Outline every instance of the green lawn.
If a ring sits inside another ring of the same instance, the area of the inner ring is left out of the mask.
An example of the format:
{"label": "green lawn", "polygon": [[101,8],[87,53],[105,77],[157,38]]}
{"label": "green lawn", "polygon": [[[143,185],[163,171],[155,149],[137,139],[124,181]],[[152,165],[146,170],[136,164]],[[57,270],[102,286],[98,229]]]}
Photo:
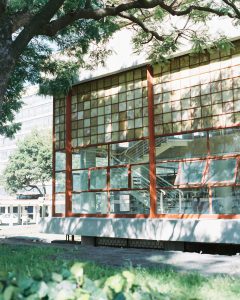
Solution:
{"label": "green lawn", "polygon": [[[145,298],[149,299],[219,299],[217,300],[225,299],[229,300],[234,299],[240,299],[240,278],[227,276],[215,276],[207,277],[201,276],[195,273],[191,274],[184,274],[175,272],[171,270],[162,270],[158,269],[137,267],[127,269],[135,275],[135,282],[140,286],[147,286],[154,290],[159,291],[165,295],[169,295],[169,298],[161,298],[159,293],[159,298]],[[19,277],[24,276],[35,276],[42,273],[45,281],[52,277],[52,272],[61,273],[62,268],[70,268],[76,261],[62,258],[65,250],[63,248],[49,247],[44,247],[36,246],[36,247],[16,245],[0,245],[0,266],[1,276],[6,273],[12,273]],[[86,276],[92,280],[97,280],[102,282],[106,281],[108,277],[122,273],[124,269],[100,266],[93,263],[84,262],[84,272]],[[118,299],[124,300],[123,297]],[[145,300],[144,297],[140,299]]]}

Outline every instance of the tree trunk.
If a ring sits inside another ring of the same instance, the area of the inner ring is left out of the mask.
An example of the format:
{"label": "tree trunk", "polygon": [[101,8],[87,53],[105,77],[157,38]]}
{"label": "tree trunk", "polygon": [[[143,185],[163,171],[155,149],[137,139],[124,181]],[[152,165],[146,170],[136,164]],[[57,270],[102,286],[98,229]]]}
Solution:
{"label": "tree trunk", "polygon": [[5,18],[0,22],[0,65],[1,69],[0,76],[0,120],[2,119],[3,113],[3,105],[4,101],[8,101],[6,99],[6,94],[9,80],[15,65],[15,60],[13,56],[12,49],[12,25],[10,21]]}

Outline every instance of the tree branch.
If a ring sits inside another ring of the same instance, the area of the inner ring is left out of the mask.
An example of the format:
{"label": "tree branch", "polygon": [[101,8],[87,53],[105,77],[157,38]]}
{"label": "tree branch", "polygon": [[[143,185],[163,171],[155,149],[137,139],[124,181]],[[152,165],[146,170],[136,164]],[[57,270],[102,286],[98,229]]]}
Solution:
{"label": "tree branch", "polygon": [[232,8],[238,17],[239,19],[240,17],[240,11],[239,10],[233,2],[227,0],[223,0],[223,2]]}
{"label": "tree branch", "polygon": [[6,10],[7,0],[0,0],[0,19],[3,14],[4,14]]}
{"label": "tree branch", "polygon": [[132,15],[125,12],[121,12],[123,13],[119,13],[119,17],[120,16],[131,21],[136,24],[142,28],[144,32],[151,34],[152,37],[150,38],[154,37],[158,40],[160,41],[164,41],[164,37],[160,36],[156,31],[152,30],[145,25],[142,21]]}
{"label": "tree branch", "polygon": [[30,21],[33,17],[34,15],[30,12],[22,12],[17,14],[13,16],[12,17],[12,33],[16,32],[16,31],[22,27],[26,26]]}
{"label": "tree branch", "polygon": [[17,37],[13,44],[13,55],[15,59],[19,57],[21,54],[23,50],[35,35],[37,30],[43,26],[50,21],[64,2],[64,0],[49,0],[37,14],[29,21],[28,25],[24,27],[24,28],[21,32]]}
{"label": "tree branch", "polygon": [[190,5],[190,6],[183,10],[178,10],[174,9],[175,0],[171,5],[165,4],[163,0],[152,0],[148,1],[144,0],[136,0],[130,2],[124,3],[117,6],[108,7],[96,9],[88,8],[82,8],[66,14],[60,17],[56,20],[50,22],[44,26],[39,27],[36,34],[40,35],[53,36],[61,30],[67,26],[80,19],[86,19],[99,20],[108,16],[116,16],[123,12],[133,9],[149,9],[154,8],[158,6],[160,7],[170,14],[174,16],[184,16],[189,14],[194,11],[200,11],[214,14],[218,16],[227,16],[231,18],[240,18],[240,16],[230,13],[226,13],[217,9],[205,6]]}

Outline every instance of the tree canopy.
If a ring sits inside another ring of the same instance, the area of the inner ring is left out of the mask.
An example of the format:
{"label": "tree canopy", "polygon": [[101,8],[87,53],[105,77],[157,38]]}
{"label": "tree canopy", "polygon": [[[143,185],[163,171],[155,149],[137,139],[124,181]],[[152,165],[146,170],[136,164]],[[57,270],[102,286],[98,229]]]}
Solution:
{"label": "tree canopy", "polygon": [[[20,128],[20,124],[14,122],[14,113],[20,109],[22,103],[20,95],[25,83],[41,84],[41,92],[46,94],[67,93],[68,89],[78,74],[79,67],[92,68],[98,63],[104,61],[104,57],[109,51],[105,48],[106,42],[113,33],[121,27],[123,20],[135,28],[136,34],[134,41],[137,49],[142,49],[142,44],[150,46],[150,57],[155,60],[163,59],[165,54],[170,54],[176,50],[183,39],[189,39],[193,44],[193,49],[198,51],[211,44],[221,47],[229,47],[226,37],[221,36],[215,41],[208,37],[205,26],[208,20],[215,16],[229,18],[237,27],[240,19],[240,0],[218,0],[214,1],[206,0],[134,0],[119,1],[115,0],[8,0],[0,0],[0,62],[1,66],[0,79],[0,133],[10,137]],[[170,22],[169,18],[182,20],[179,22]],[[87,53],[88,60],[83,59]]]}
{"label": "tree canopy", "polygon": [[51,179],[52,165],[52,159],[51,138],[50,134],[42,134],[35,130],[29,135],[27,136],[23,140],[18,143],[18,147],[16,151],[11,155],[3,175],[5,188],[11,193],[15,193],[20,190],[31,190],[34,188],[38,190],[42,194],[46,194],[45,184]]}

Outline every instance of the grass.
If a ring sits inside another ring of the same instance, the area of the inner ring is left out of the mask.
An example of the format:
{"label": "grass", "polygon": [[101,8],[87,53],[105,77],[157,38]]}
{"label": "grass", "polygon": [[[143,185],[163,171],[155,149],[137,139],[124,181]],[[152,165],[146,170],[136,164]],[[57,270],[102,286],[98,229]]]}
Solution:
{"label": "grass", "polygon": [[[161,286],[161,291],[170,295],[174,299],[184,300],[187,299],[206,299],[229,300],[240,299],[240,278],[228,276],[213,276],[205,277],[196,273],[186,274],[178,273],[172,270],[168,269],[163,270],[155,268],[129,267],[136,276],[136,281],[140,284],[144,282],[153,285]],[[36,247],[17,245],[0,245],[0,268],[1,272],[13,272],[20,275],[22,274],[30,276],[34,275],[36,271],[42,271],[46,277],[51,276],[51,272],[60,272],[63,266],[70,267],[76,260],[72,260],[64,259],[64,251],[72,251],[61,248],[53,247]],[[116,267],[106,267],[85,261],[85,273],[91,280],[105,279],[124,270]]]}

